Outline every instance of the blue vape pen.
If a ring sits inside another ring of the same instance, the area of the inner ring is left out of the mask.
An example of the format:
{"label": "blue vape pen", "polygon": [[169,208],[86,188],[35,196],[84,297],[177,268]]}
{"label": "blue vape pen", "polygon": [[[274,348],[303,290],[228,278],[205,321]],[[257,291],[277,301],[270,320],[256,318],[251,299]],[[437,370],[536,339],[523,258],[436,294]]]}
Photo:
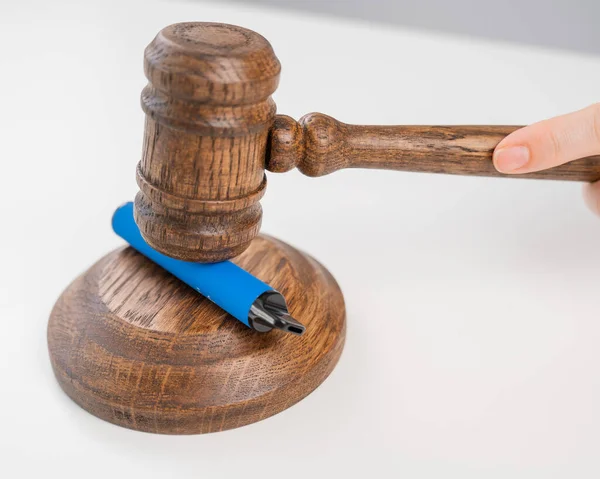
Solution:
{"label": "blue vape pen", "polygon": [[134,219],[133,210],[133,203],[129,202],[115,210],[112,221],[113,230],[137,251],[159,265],[247,326],[261,332],[269,331],[274,328],[298,335],[304,334],[305,327],[289,315],[284,297],[270,286],[230,261],[209,264],[188,262],[172,258],[156,251],[145,242]]}

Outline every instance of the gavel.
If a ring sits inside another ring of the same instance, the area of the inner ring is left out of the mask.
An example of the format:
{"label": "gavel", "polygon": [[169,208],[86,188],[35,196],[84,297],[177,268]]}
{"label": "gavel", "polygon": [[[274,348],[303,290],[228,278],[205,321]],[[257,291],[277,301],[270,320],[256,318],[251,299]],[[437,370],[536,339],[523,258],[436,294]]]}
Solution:
{"label": "gavel", "polygon": [[[364,168],[484,176],[504,176],[492,164],[492,151],[504,137],[520,127],[514,126],[362,126],[345,124],[321,113],[310,113],[297,121],[286,115],[277,115],[272,95],[278,86],[281,66],[269,42],[259,34],[244,28],[226,24],[193,22],[176,24],[164,28],[145,50],[144,71],[149,83],[142,92],[141,103],[146,116],[142,158],[137,167],[137,181],[140,190],[135,199],[135,219],[145,240],[155,249],[169,256],[187,261],[216,262],[230,259],[242,253],[259,233],[262,215],[260,200],[267,189],[265,171],[286,172],[296,167],[305,175],[317,177],[344,168]],[[577,160],[548,170],[510,177],[584,181],[600,180],[600,155]]]}

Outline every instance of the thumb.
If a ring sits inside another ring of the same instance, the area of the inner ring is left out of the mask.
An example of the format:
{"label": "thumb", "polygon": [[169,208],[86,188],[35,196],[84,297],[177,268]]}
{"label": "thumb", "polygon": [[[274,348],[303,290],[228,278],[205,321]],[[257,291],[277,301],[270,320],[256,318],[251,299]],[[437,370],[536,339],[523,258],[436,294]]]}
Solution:
{"label": "thumb", "polygon": [[518,174],[538,171],[550,168],[584,157],[600,154],[600,102],[582,110],[536,123],[518,130],[509,135],[498,144],[494,152],[493,159],[494,165],[500,173]]}
{"label": "thumb", "polygon": [[600,181],[593,183],[585,184],[583,190],[584,194],[584,198],[587,205],[594,213],[600,216]]}

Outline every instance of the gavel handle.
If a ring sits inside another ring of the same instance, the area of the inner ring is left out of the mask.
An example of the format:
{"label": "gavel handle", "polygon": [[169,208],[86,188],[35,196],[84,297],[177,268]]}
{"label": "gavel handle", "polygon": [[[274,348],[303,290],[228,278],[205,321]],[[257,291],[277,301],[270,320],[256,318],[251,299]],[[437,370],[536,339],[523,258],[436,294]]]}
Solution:
{"label": "gavel handle", "polygon": [[321,113],[312,113],[305,116],[298,122],[285,115],[277,115],[270,136],[270,148],[266,167],[269,171],[282,172],[298,167],[301,172],[309,176],[322,176],[343,168],[365,168],[482,176],[547,179],[594,182],[600,179],[600,156],[587,157],[543,171],[518,175],[504,175],[495,169],[492,162],[492,154],[497,144],[506,136],[520,127],[514,126],[362,126],[345,124]]}

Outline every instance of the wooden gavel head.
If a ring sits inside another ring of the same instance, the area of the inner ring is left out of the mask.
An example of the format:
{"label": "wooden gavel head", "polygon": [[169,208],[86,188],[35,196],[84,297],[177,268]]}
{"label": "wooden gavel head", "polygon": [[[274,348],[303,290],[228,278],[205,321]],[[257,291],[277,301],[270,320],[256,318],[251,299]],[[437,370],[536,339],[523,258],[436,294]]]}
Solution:
{"label": "wooden gavel head", "polygon": [[234,257],[244,251],[258,233],[261,225],[262,211],[259,201],[265,191],[266,181],[264,171],[268,135],[275,116],[276,107],[270,96],[278,86],[280,65],[269,42],[259,34],[237,26],[213,23],[182,23],[169,26],[162,30],[145,50],[144,70],[149,83],[142,92],[142,106],[146,114],[142,158],[137,169],[137,180],[140,190],[135,199],[135,219],[146,241],[155,249],[170,256],[189,261],[214,262]]}
{"label": "wooden gavel head", "polygon": [[[492,154],[499,141],[519,127],[513,126],[371,126],[349,125],[319,113],[310,113],[297,121],[285,115],[275,115],[276,109],[271,97],[278,84],[280,65],[269,43],[260,35],[240,27],[213,23],[183,23],[170,26],[161,31],[145,51],[145,73],[150,83],[142,92],[142,107],[147,114],[142,157],[137,169],[137,179],[140,190],[135,201],[135,219],[146,241],[157,250],[172,257],[190,261],[213,262],[229,259],[243,252],[259,232],[262,214],[259,202],[266,189],[265,171],[284,172],[296,167],[307,176],[320,176],[344,168],[367,168],[483,176],[504,176],[493,167]],[[600,180],[600,156],[581,159],[551,169],[511,177],[588,181]]]}

